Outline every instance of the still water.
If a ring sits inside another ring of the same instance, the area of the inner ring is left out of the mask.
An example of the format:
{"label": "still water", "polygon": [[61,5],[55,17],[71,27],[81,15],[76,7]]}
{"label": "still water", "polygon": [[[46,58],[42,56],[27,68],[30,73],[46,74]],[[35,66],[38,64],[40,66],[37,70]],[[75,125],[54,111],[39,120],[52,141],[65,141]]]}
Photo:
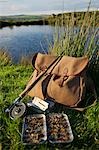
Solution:
{"label": "still water", "polygon": [[15,26],[12,28],[7,27],[0,29],[0,49],[2,48],[8,51],[12,57],[14,61],[14,62],[18,62],[21,57],[22,56],[26,56],[36,52],[41,52],[46,53],[48,50],[49,44],[52,43],[54,27],[53,26],[45,25],[34,25],[30,26],[23,26],[17,27]]}
{"label": "still water", "polygon": [[[6,50],[10,53],[11,56],[13,61],[17,63],[20,59],[22,56],[26,56],[31,55],[34,53],[38,52],[42,52],[44,53],[48,52],[49,48],[49,45],[53,45],[53,36],[56,30],[54,26],[46,25],[32,25],[28,26],[22,26],[18,27],[14,26],[9,28],[10,27],[7,27],[0,29],[0,49],[2,49],[2,48]],[[95,30],[91,29],[90,28],[86,41],[85,46],[85,50],[86,50],[89,44],[92,39],[93,38],[91,38],[94,33],[97,33],[94,40],[94,44],[93,49],[94,47],[94,46],[99,45],[98,37],[99,35],[98,28],[93,29]],[[80,29],[77,27],[73,29],[71,30],[70,28],[70,30],[72,34],[72,30],[76,32],[75,33],[75,34],[79,32]],[[60,28],[59,36],[62,32],[63,28]]]}

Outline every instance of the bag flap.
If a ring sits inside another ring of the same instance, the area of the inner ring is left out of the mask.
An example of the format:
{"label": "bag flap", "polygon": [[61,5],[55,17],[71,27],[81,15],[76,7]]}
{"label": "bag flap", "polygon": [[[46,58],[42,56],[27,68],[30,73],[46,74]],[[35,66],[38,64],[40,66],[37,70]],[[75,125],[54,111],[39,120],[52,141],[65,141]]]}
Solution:
{"label": "bag flap", "polygon": [[63,56],[62,58],[55,68],[54,67],[53,73],[57,74],[61,76],[61,75],[66,76],[74,76],[80,73],[84,70],[88,63],[88,58],[86,57],[77,57]]}
{"label": "bag flap", "polygon": [[[63,56],[62,58],[54,68],[52,72],[52,74],[56,74],[60,76],[62,75],[65,76],[65,75],[67,76],[71,76],[76,75],[83,71],[87,65],[88,63],[88,58],[86,57],[77,57]],[[58,56],[56,56],[45,54],[38,53],[37,55],[36,53],[36,58],[34,57],[35,58],[33,62],[32,60],[33,63],[32,63],[35,69],[39,71],[44,71],[57,57]],[[50,72],[51,69],[50,68],[48,72]],[[50,67],[53,68],[53,67],[54,66]]]}
{"label": "bag flap", "polygon": [[56,56],[45,54],[37,53],[33,56],[32,63],[33,66],[36,70],[41,71],[45,71],[43,70],[47,69],[47,67],[58,57]]}

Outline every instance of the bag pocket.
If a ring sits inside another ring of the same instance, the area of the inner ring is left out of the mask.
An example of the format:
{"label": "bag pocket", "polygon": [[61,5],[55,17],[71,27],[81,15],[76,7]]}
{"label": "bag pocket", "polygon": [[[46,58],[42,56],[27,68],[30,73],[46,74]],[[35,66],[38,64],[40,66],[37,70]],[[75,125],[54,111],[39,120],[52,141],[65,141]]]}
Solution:
{"label": "bag pocket", "polygon": [[[80,77],[68,77],[67,80],[64,81],[61,87],[60,85],[61,81],[61,77],[56,75],[53,75],[47,87],[47,92],[48,96],[52,98],[57,102],[65,105],[73,107],[71,106],[73,106],[79,101],[80,93]],[[76,85],[73,84],[76,83]]]}

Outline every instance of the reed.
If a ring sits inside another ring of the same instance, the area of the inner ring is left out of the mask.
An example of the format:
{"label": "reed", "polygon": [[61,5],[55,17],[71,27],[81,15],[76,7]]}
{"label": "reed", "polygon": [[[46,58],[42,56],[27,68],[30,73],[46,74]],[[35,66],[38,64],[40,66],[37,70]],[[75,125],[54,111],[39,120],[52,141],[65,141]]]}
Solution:
{"label": "reed", "polygon": [[[98,48],[98,43],[97,39],[98,33],[98,27],[96,27],[96,12],[92,12],[90,16],[90,14],[88,10],[86,13],[82,13],[81,17],[80,15],[80,20],[78,17],[78,20],[75,20],[75,16],[74,13],[71,13],[69,18],[67,19],[66,20],[64,14],[61,19],[57,20],[56,19],[55,25],[55,29],[54,33],[53,38],[54,43],[51,48],[51,53],[52,53],[59,55],[63,49],[65,53],[65,55],[74,56],[83,56],[88,55],[86,56],[91,57],[92,54],[94,50]],[[61,26],[60,24],[61,21]],[[76,24],[77,21],[77,26]]]}
{"label": "reed", "polygon": [[24,56],[26,55],[22,56],[19,62],[20,65],[27,66],[31,65],[33,55],[32,57],[32,55],[30,56]]}
{"label": "reed", "polygon": [[11,56],[10,55],[6,50],[2,49],[0,49],[0,66],[4,66],[10,64],[11,64],[12,60]]}

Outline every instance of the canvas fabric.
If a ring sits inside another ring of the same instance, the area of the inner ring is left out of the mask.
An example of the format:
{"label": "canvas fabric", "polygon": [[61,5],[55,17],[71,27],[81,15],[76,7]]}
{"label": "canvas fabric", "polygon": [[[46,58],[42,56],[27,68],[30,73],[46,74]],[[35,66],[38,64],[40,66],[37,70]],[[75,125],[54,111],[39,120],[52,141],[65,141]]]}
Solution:
{"label": "canvas fabric", "polygon": [[52,56],[52,55],[37,53],[33,58],[32,63],[35,70],[34,71],[26,87],[25,91],[27,90],[32,83],[36,81],[36,80],[43,72],[47,70],[46,74],[40,79],[37,83],[27,94],[32,97],[38,97],[42,99],[50,98],[54,101],[72,108],[77,108],[79,104],[84,98],[85,97],[87,80],[86,72],[88,64],[89,61],[87,57],[75,57],[65,56],[61,57],[61,59],[56,61],[47,71],[48,66],[55,60],[56,60],[57,56]]}

